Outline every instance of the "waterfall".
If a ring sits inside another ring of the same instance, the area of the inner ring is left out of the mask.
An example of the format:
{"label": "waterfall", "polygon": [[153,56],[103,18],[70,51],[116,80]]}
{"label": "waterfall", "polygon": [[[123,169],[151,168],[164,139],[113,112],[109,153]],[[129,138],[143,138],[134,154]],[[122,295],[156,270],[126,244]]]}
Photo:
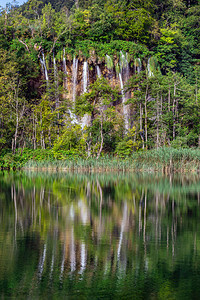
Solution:
{"label": "waterfall", "polygon": [[135,70],[136,72],[137,70],[138,75],[141,71],[142,67],[141,59],[140,58],[136,58],[134,62]]}
{"label": "waterfall", "polygon": [[48,86],[49,78],[48,79],[48,74],[46,65],[44,53],[42,51],[42,59],[40,56],[40,61],[42,68],[45,78],[46,82],[47,82],[47,86]]}
{"label": "waterfall", "polygon": [[[87,88],[89,84],[89,78],[88,63],[86,60],[83,64],[83,68],[82,81],[82,87],[83,93],[86,93],[87,92]],[[86,114],[82,117],[81,122],[81,128],[84,129],[84,127],[88,125],[89,121],[89,119],[90,119],[88,114]]]}
{"label": "waterfall", "polygon": [[90,121],[90,116],[87,114],[86,114],[82,117],[81,121],[81,125],[80,123],[82,130],[83,130],[85,126],[88,126]]}
{"label": "waterfall", "polygon": [[147,67],[147,71],[148,77],[150,77],[154,76],[151,63],[151,56],[148,60]]}
{"label": "waterfall", "polygon": [[[78,69],[78,57],[77,59],[74,55],[73,61],[72,74],[72,96],[73,106],[75,106],[76,94],[77,81]],[[75,114],[71,112],[70,108],[69,110],[69,114],[71,119],[71,123],[74,124],[78,124],[78,122],[77,118]],[[65,69],[66,67],[66,62],[64,57],[63,60],[64,62],[65,60]],[[67,70],[66,71],[67,73]]]}
{"label": "waterfall", "polygon": [[114,66],[112,58],[108,55],[106,55],[105,59],[106,65],[108,70],[110,71],[108,76],[111,81],[113,81],[113,66]]}
{"label": "waterfall", "polygon": [[122,73],[125,68],[126,70],[127,61],[125,56],[121,50],[120,53],[120,68]]}
{"label": "waterfall", "polygon": [[72,76],[73,91],[72,96],[73,104],[75,104],[76,94],[77,81],[78,65],[78,57],[77,59],[74,55],[73,61]]}
{"label": "waterfall", "polygon": [[129,64],[128,53],[126,53],[126,57],[125,62],[126,62],[125,69],[126,70],[125,72],[125,76],[126,82],[128,80],[130,75]]}
{"label": "waterfall", "polygon": [[58,108],[59,104],[58,89],[58,73],[56,63],[55,57],[53,54],[53,58],[54,72],[54,76],[55,90],[55,94],[56,108]]}
{"label": "waterfall", "polygon": [[121,89],[122,99],[123,108],[123,112],[125,123],[125,130],[127,131],[129,128],[129,109],[127,105],[125,105],[125,103],[128,97],[128,94],[124,92],[124,88],[123,79],[124,79],[125,84],[129,78],[129,66],[128,59],[128,55],[126,52],[126,56],[124,55],[122,51],[120,53],[120,64],[119,77]]}
{"label": "waterfall", "polygon": [[45,76],[45,74],[44,64],[42,58],[40,56],[40,61],[42,69],[42,72]]}
{"label": "waterfall", "polygon": [[112,58],[108,55],[106,54],[105,60],[107,67],[109,70],[113,70],[113,63]]}
{"label": "waterfall", "polygon": [[125,83],[129,78],[129,65],[128,58],[128,54],[127,52],[125,56],[121,50],[120,55],[120,73],[121,71],[123,78],[124,76]]}
{"label": "waterfall", "polygon": [[63,52],[63,64],[64,78],[64,87],[67,88],[67,74],[68,74],[66,66],[65,50],[65,49],[64,47]]}
{"label": "waterfall", "polygon": [[98,77],[100,78],[102,76],[101,71],[99,66],[97,64],[96,68],[97,76]]}
{"label": "waterfall", "polygon": [[79,124],[77,120],[77,118],[75,114],[71,112],[70,108],[69,111],[68,109],[69,115],[71,119],[71,124]]}
{"label": "waterfall", "polygon": [[83,64],[83,73],[82,77],[83,87],[83,93],[87,92],[87,89],[89,81],[88,66],[88,64],[86,60]]}
{"label": "waterfall", "polygon": [[126,98],[124,92],[124,88],[123,84],[122,75],[120,72],[119,75],[120,83],[122,96],[123,112],[125,123],[125,129],[127,130],[129,129],[128,114],[128,108],[126,104],[125,106]]}

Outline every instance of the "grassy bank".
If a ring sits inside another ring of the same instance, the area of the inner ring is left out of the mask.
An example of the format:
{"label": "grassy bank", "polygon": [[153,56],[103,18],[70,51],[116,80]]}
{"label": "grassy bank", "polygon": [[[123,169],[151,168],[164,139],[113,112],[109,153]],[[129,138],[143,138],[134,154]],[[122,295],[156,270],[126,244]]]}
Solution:
{"label": "grassy bank", "polygon": [[151,150],[139,152],[135,152],[131,157],[121,158],[108,156],[102,157],[97,160],[96,158],[86,158],[74,155],[74,157],[65,152],[59,154],[59,160],[57,154],[53,153],[52,150],[34,150],[25,149],[23,153],[19,152],[14,155],[10,154],[7,154],[1,157],[1,168],[12,168],[37,169],[73,170],[78,171],[144,171],[161,172],[165,173],[176,172],[180,172],[184,173],[189,172],[200,172],[200,149],[183,149],[161,148],[157,150]]}

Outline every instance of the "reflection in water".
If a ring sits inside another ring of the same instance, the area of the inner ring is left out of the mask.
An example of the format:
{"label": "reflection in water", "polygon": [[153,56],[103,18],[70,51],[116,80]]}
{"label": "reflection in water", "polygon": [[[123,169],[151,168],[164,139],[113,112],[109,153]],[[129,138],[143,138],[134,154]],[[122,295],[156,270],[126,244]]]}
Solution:
{"label": "reflection in water", "polygon": [[85,243],[81,243],[81,252],[80,257],[81,265],[80,272],[78,273],[82,274],[84,271],[86,267],[86,259],[87,261],[86,256],[86,250]]}
{"label": "reflection in water", "polygon": [[72,272],[76,270],[76,263],[75,248],[74,233],[74,229],[72,226],[71,231],[71,241],[70,256],[70,263],[71,261],[70,265],[71,271]]}
{"label": "reflection in water", "polygon": [[105,297],[109,298],[120,297],[153,298],[194,298],[200,291],[200,272],[198,267],[200,260],[200,181],[198,177],[187,178],[178,176],[164,177],[147,174],[143,175],[104,174],[100,175],[62,174],[42,174],[6,173],[0,175],[0,202],[1,206],[0,217],[0,284],[1,297],[20,297],[24,295],[31,298],[44,297],[55,294],[60,296],[69,295],[91,298]]}
{"label": "reflection in water", "polygon": [[120,234],[119,243],[117,254],[118,260],[120,259],[120,255],[122,243],[123,235],[124,230],[127,218],[127,205],[125,201],[124,205],[123,218],[121,224],[121,230]]}
{"label": "reflection in water", "polygon": [[41,279],[42,274],[43,272],[45,259],[46,257],[46,244],[44,244],[44,249],[41,257],[39,262],[38,271],[39,278]]}

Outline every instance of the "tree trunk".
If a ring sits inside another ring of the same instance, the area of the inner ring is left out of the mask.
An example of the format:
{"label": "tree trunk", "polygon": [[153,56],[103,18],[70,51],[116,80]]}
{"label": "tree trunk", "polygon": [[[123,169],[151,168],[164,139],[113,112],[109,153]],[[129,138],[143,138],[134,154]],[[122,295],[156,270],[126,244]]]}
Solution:
{"label": "tree trunk", "polygon": [[143,131],[142,120],[143,112],[142,105],[140,102],[140,133],[142,141],[142,147],[144,150],[144,138]]}
{"label": "tree trunk", "polygon": [[161,136],[160,143],[161,145],[165,143],[166,133],[164,129],[163,128],[163,98],[162,91],[161,91],[160,106],[160,120]]}
{"label": "tree trunk", "polygon": [[[44,149],[45,149],[45,145],[44,134],[43,129],[41,129],[41,136],[40,135],[41,141],[41,148]],[[42,113],[40,113],[40,121],[41,119],[40,124],[41,128],[42,128]]]}
{"label": "tree trunk", "polygon": [[15,154],[17,142],[18,129],[19,123],[18,113],[17,112],[16,121],[16,125],[14,137],[13,153],[14,154]]}
{"label": "tree trunk", "polygon": [[35,151],[36,148],[36,122],[35,117],[33,112],[33,138],[32,136],[33,142],[33,147]]}
{"label": "tree trunk", "polygon": [[79,0],[75,0],[75,4],[77,9],[79,8]]}
{"label": "tree trunk", "polygon": [[159,121],[159,96],[157,93],[157,100],[156,104],[157,108],[157,120],[156,124],[157,122],[156,135],[156,146],[158,150],[159,146],[159,124],[160,126]]}
{"label": "tree trunk", "polygon": [[148,85],[147,83],[145,98],[145,135],[146,149],[147,149],[148,136],[147,121],[147,103],[148,89]]}
{"label": "tree trunk", "polygon": [[50,149],[51,147],[51,128],[49,126],[48,134],[49,144]]}
{"label": "tree trunk", "polygon": [[170,112],[171,99],[170,98],[170,89],[169,87],[168,94],[168,111]]}
{"label": "tree trunk", "polygon": [[197,77],[196,79],[196,87],[195,91],[196,97],[196,105],[198,102],[198,88]]}
{"label": "tree trunk", "polygon": [[102,111],[101,114],[101,125],[100,129],[101,139],[101,143],[99,151],[97,156],[97,160],[99,158],[103,148],[103,139],[104,141],[103,136],[103,124]]}
{"label": "tree trunk", "polygon": [[173,105],[172,109],[173,115],[173,140],[175,140],[175,124],[176,126],[175,121],[175,109],[176,97],[175,99],[176,95],[176,83],[174,83],[174,90]]}

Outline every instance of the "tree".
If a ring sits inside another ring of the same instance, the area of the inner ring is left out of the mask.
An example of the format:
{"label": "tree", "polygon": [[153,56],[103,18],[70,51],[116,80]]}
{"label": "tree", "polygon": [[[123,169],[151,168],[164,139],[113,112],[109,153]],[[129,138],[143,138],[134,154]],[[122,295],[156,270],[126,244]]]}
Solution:
{"label": "tree", "polygon": [[[93,151],[97,158],[98,159],[105,145],[104,141],[107,133],[110,134],[107,132],[108,128],[105,132],[105,127],[109,125],[113,128],[116,122],[116,117],[117,115],[113,106],[112,107],[112,103],[120,99],[119,89],[114,88],[113,90],[105,78],[102,77],[97,79],[94,83],[89,86],[89,92],[84,94],[79,98],[77,99],[76,108],[76,113],[81,116],[88,114],[90,118],[90,125],[87,129],[88,135],[88,142],[87,140],[88,148],[88,156],[92,155],[91,154],[91,147],[93,147]],[[112,138],[112,136],[109,137]]]}
{"label": "tree", "polygon": [[[12,138],[12,148],[14,154],[17,146],[17,141],[19,133],[19,129],[23,122],[24,122],[23,118],[25,114],[26,105],[27,103],[23,95],[22,90],[23,82],[20,77],[16,69],[17,65],[12,62],[8,60],[8,53],[4,51],[1,51],[0,70],[0,98],[2,110],[1,111],[1,128],[2,132],[1,134],[2,138],[1,140],[2,144],[7,144],[7,145],[11,144],[11,140],[6,138],[6,135],[13,137]],[[4,135],[5,131],[7,133]]]}

